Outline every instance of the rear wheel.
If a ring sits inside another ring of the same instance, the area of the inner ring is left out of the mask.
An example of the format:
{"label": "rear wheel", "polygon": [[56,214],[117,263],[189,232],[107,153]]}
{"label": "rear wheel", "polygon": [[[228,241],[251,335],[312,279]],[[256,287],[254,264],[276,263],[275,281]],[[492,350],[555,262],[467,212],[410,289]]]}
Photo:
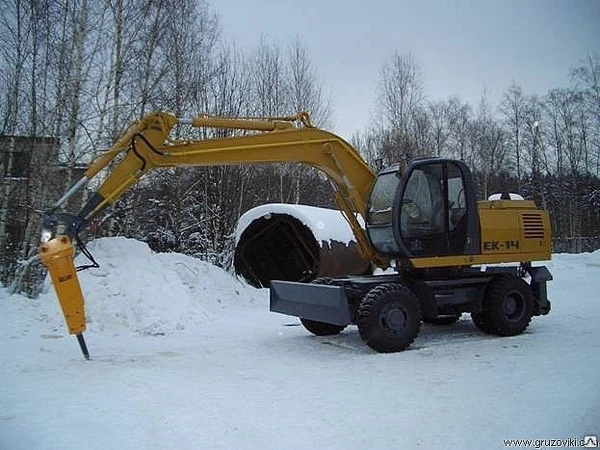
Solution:
{"label": "rear wheel", "polygon": [[391,283],[379,285],[370,290],[360,303],[357,315],[357,325],[362,338],[368,346],[379,352],[385,353],[401,351],[408,347],[414,340],[418,334],[421,323],[421,310],[419,302],[415,294],[401,284]]}
{"label": "rear wheel", "polygon": [[[305,329],[311,333],[317,336],[329,336],[336,335],[342,332],[346,327],[346,325],[338,325],[317,321],[312,320],[304,318],[300,318],[300,320]],[[311,284],[335,285],[335,281],[331,278],[324,277],[322,278],[318,278],[312,281]]]}
{"label": "rear wheel", "polygon": [[489,334],[494,334],[502,336],[512,336],[520,334],[526,329],[530,322],[533,314],[533,296],[529,285],[519,277],[512,275],[505,275],[492,280],[486,290],[483,305],[483,312],[478,314],[472,314],[473,321],[481,330]]}

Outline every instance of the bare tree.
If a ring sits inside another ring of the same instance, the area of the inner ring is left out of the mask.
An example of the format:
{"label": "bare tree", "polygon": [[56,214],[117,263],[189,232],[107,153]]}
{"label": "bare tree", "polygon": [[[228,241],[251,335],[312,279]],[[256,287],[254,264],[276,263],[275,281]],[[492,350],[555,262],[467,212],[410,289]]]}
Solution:
{"label": "bare tree", "polygon": [[[16,211],[20,225],[19,239],[13,247],[19,251],[12,256],[21,261],[28,261],[36,251],[36,242],[40,224],[40,217],[36,211],[46,207],[56,179],[58,167],[64,164],[60,179],[69,183],[72,176],[76,159],[82,155],[79,149],[85,150],[86,146],[82,145],[81,132],[85,132],[85,118],[83,105],[89,104],[86,89],[89,85],[91,62],[97,49],[90,37],[100,10],[90,8],[86,0],[78,3],[59,3],[40,0],[14,2],[2,11],[2,19],[8,30],[13,30],[6,36],[16,39],[9,47],[2,47],[2,67],[13,67],[11,72],[18,75],[10,85],[5,123],[9,126],[3,131],[14,135],[7,141],[20,143],[18,150],[10,150],[6,155],[19,154],[21,170],[18,179],[10,183],[11,189],[19,190],[10,194],[19,199],[18,210],[12,209],[3,199],[0,223],[0,242],[3,249],[7,237],[6,226],[10,214],[14,223]],[[29,281],[23,275],[28,266],[20,265],[15,279]],[[56,140],[61,139],[63,152],[59,163]],[[30,288],[18,282],[14,289]],[[50,142],[44,136],[53,136]]]}
{"label": "bare tree", "polygon": [[509,142],[512,147],[513,153],[515,159],[516,173],[518,188],[520,191],[520,186],[522,174],[522,134],[526,119],[526,109],[525,98],[521,88],[513,81],[507,92],[503,96],[500,106],[500,111],[504,119],[506,125]]}
{"label": "bare tree", "polygon": [[395,53],[389,62],[384,65],[380,73],[380,99],[382,107],[382,115],[390,128],[399,130],[404,133],[408,133],[413,114],[421,104],[424,98],[421,72],[413,56],[409,54],[403,54]]}
{"label": "bare tree", "polygon": [[411,157],[417,157],[434,156],[435,146],[435,125],[433,121],[429,110],[422,107],[415,109],[412,115],[412,125],[410,131],[410,136],[412,136],[413,144],[413,148],[410,154]]}
{"label": "bare tree", "polygon": [[[256,172],[253,166],[225,166],[209,167],[202,169],[196,179],[203,179],[203,191],[199,192],[202,200],[202,216],[204,220],[204,252],[209,259],[222,266],[227,266],[234,244],[232,231],[238,218],[244,211],[251,185]],[[245,57],[235,48],[222,48],[217,57],[214,74],[209,95],[212,114],[223,116],[243,116],[248,107],[246,94],[249,89]],[[231,136],[231,130],[217,130],[217,136],[222,137]]]}
{"label": "bare tree", "polygon": [[[237,64],[237,58],[246,59],[235,48],[227,50],[221,42],[221,27],[217,15],[210,8],[207,2],[203,0],[196,2],[195,24],[193,33],[195,34],[190,47],[186,49],[184,64],[191,75],[189,84],[186,88],[187,96],[186,103],[192,115],[201,112],[212,112],[212,106],[208,97],[213,85],[218,77],[218,72],[223,60],[223,55],[229,53],[233,64]],[[244,61],[241,65],[246,66]]]}
{"label": "bare tree", "polygon": [[532,196],[538,205],[545,205],[544,191],[541,186],[543,173],[549,173],[549,165],[547,152],[545,151],[546,133],[546,127],[544,123],[543,110],[544,105],[540,99],[536,96],[527,97],[523,113],[523,125],[522,132],[523,146],[526,150],[525,155],[525,161],[529,165],[531,177],[531,190]]}
{"label": "bare tree", "polygon": [[[592,123],[589,139],[590,146],[593,148],[593,157],[589,159],[593,161],[594,168],[590,167],[592,161],[590,161],[585,165],[598,177],[600,174],[600,58],[596,55],[587,55],[580,66],[571,71],[572,78],[575,82],[575,88],[582,93],[587,115]],[[584,115],[582,111],[580,115],[580,123],[584,124]]]}
{"label": "bare tree", "polygon": [[244,56],[235,47],[229,48],[223,47],[216,56],[213,77],[210,84],[209,93],[210,113],[222,116],[243,116],[251,107],[248,103],[247,93],[250,88],[250,80],[247,74],[247,62]]}
{"label": "bare tree", "polygon": [[[327,127],[331,121],[331,100],[325,97],[323,86],[301,40],[297,37],[289,47],[287,62],[286,91],[288,98],[289,109],[293,112],[308,111],[314,123],[322,127]],[[300,203],[301,191],[308,188],[303,185],[302,181],[312,169],[302,165],[296,164],[288,167],[291,171],[294,182],[293,189],[293,203]]]}
{"label": "bare tree", "polygon": [[126,25],[137,19],[138,15],[135,5],[136,0],[105,0],[106,12],[106,22],[101,31],[107,44],[108,51],[99,52],[99,65],[95,73],[96,79],[95,99],[94,103],[96,110],[97,125],[94,139],[97,147],[104,148],[111,145],[123,129],[123,123],[132,117],[124,111],[129,107],[122,105],[125,74],[128,66],[127,62],[133,59],[134,43],[141,27],[130,27]]}
{"label": "bare tree", "polygon": [[[22,91],[22,82],[26,61],[28,41],[27,37],[31,23],[26,10],[26,5],[21,1],[15,0],[6,3],[0,11],[0,22],[4,30],[3,38],[0,42],[0,55],[2,59],[3,74],[1,89],[2,100],[0,104],[2,109],[2,124],[0,135],[12,135],[18,132],[22,125],[21,113],[23,100]],[[11,186],[8,182],[2,184],[2,196],[0,206],[0,249],[3,265],[8,264],[4,252],[7,246],[7,232],[10,208]],[[15,153],[7,151],[3,166],[4,171],[7,175],[13,172]],[[4,173],[0,174],[4,177]]]}
{"label": "bare tree", "polygon": [[[249,60],[251,80],[251,102],[249,106],[249,114],[263,117],[275,117],[289,114],[287,89],[285,59],[279,46],[274,44],[269,44],[263,35]],[[291,201],[292,190],[285,182],[287,173],[294,168],[288,164],[283,164],[278,166],[276,170],[278,181],[278,186],[269,185],[269,192],[267,201],[274,199],[281,202]],[[271,180],[272,167],[257,168],[257,179]]]}
{"label": "bare tree", "polygon": [[468,160],[467,150],[468,146],[470,123],[472,119],[472,114],[470,105],[466,103],[462,103],[458,98],[453,97],[448,100],[449,128],[449,154],[464,161]]}
{"label": "bare tree", "polygon": [[562,112],[563,96],[561,90],[552,90],[545,96],[544,113],[547,119],[546,127],[548,139],[554,150],[554,158],[555,162],[553,170],[557,176],[562,176],[564,172],[564,138],[562,122]]}
{"label": "bare tree", "polygon": [[364,131],[358,131],[353,134],[350,141],[354,148],[356,148],[371,167],[377,171],[383,169],[384,162],[381,158],[380,150],[381,138],[380,139],[381,129],[371,128]]}
{"label": "bare tree", "polygon": [[381,69],[378,87],[378,115],[380,123],[385,124],[386,132],[382,134],[383,141],[381,146],[383,158],[390,162],[399,159],[400,155],[411,157],[419,154],[419,149],[413,133],[417,114],[420,114],[418,128],[422,131],[424,123],[421,107],[424,98],[421,72],[413,56],[409,54],[394,53],[391,58]]}
{"label": "bare tree", "polygon": [[29,36],[31,32],[32,21],[28,11],[26,2],[19,0],[6,1],[4,6],[0,11],[0,22],[4,30],[0,50],[3,62],[2,98],[3,110],[1,134],[15,134],[22,124],[21,111],[24,99],[22,95],[22,83],[30,42]]}
{"label": "bare tree", "polygon": [[286,77],[287,87],[286,91],[289,96],[290,111],[295,112],[306,111],[310,112],[313,123],[321,127],[326,128],[331,125],[331,114],[332,110],[331,99],[325,95],[324,90],[323,83],[320,79],[315,68],[310,60],[305,47],[301,40],[297,37],[292,43],[289,48],[288,57],[288,73]]}
{"label": "bare tree", "polygon": [[495,120],[492,114],[491,108],[485,90],[482,95],[477,118],[471,123],[471,135],[470,139],[472,151],[476,163],[476,167],[483,177],[482,186],[484,199],[488,197],[491,184],[491,177],[496,174],[500,173],[503,168],[506,167],[506,160],[507,148],[505,144],[505,139],[504,132]]}
{"label": "bare tree", "polygon": [[431,118],[431,129],[433,149],[433,153],[438,156],[444,155],[447,151],[447,144],[451,133],[450,122],[451,117],[450,114],[450,103],[447,101],[440,101],[436,102],[430,102],[428,106],[429,114]]}
{"label": "bare tree", "polygon": [[257,47],[250,58],[251,89],[251,96],[253,107],[249,114],[264,117],[274,117],[287,114],[285,98],[286,98],[285,67],[280,48],[276,45],[269,44],[264,36],[260,40]]}
{"label": "bare tree", "polygon": [[556,108],[554,112],[558,122],[558,130],[561,135],[564,156],[569,168],[570,174],[575,175],[581,172],[585,165],[585,140],[579,125],[580,112],[583,100],[581,93],[568,89],[553,89],[549,95],[552,106]]}

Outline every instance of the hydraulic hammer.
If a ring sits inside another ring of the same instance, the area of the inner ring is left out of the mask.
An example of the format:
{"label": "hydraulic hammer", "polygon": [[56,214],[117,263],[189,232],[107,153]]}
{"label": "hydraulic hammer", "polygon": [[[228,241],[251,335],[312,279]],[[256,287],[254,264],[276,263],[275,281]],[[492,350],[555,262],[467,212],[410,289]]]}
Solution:
{"label": "hydraulic hammer", "polygon": [[40,257],[43,263],[48,269],[70,333],[76,335],[84,357],[89,360],[89,353],[82,333],[86,327],[86,323],[83,297],[74,262],[74,250],[70,238],[66,235],[60,235],[48,241],[40,243]]}

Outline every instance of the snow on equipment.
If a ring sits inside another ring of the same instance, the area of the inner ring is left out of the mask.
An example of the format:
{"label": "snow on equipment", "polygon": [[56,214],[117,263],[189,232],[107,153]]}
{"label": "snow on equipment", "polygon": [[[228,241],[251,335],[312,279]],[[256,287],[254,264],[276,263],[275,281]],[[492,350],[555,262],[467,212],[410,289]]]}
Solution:
{"label": "snow on equipment", "polygon": [[242,276],[255,287],[268,287],[272,280],[308,282],[321,277],[336,277],[348,275],[361,275],[370,272],[370,263],[362,258],[351,229],[339,211],[303,205],[279,204],[267,204],[249,210],[240,217],[236,232],[236,245],[234,259],[234,267],[237,274]]}
{"label": "snow on equipment", "polygon": [[[461,161],[439,158],[427,158],[394,165],[375,174],[352,146],[336,135],[313,126],[306,112],[292,117],[253,119],[200,116],[192,119],[179,119],[168,113],[154,113],[133,124],[109,150],[90,164],[84,176],[45,214],[40,255],[50,274],[70,332],[77,335],[84,355],[88,357],[82,334],[85,328],[84,304],[70,249],[76,243],[86,252],[77,235],[89,222],[152,169],[163,167],[292,162],[311,165],[325,173],[331,182],[334,198],[352,232],[362,258],[374,266],[394,269],[383,275],[352,275],[316,278],[312,283],[276,280],[270,283],[271,311],[299,317],[306,329],[317,335],[338,334],[349,324],[355,324],[367,345],[380,353],[404,350],[417,337],[422,321],[439,324],[452,323],[464,312],[469,312],[476,326],[485,333],[507,336],[523,333],[533,316],[549,314],[550,308],[545,284],[552,278],[545,266],[532,266],[534,261],[549,260],[551,236],[548,212],[538,209],[533,201],[504,199],[477,202],[475,185],[469,168]],[[254,131],[240,136],[199,140],[178,140],[170,138],[171,130],[177,125]],[[103,169],[108,174],[76,215],[58,212],[66,200],[96,176]]]}

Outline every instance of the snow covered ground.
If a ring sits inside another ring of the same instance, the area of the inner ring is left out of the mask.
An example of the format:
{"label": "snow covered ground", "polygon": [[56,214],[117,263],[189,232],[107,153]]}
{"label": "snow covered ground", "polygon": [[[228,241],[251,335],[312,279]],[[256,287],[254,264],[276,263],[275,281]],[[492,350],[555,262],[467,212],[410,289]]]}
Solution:
{"label": "snow covered ground", "polygon": [[317,338],[302,330],[297,319],[268,312],[268,291],[254,289],[211,265],[177,254],[153,254],[144,244],[129,239],[101,239],[89,246],[102,267],[81,272],[89,323],[86,338],[93,360],[84,361],[74,338],[68,335],[51,287],[38,301],[0,292],[0,449],[261,449],[280,448],[407,449],[424,448],[475,449],[504,448],[503,439],[567,439],[600,434],[600,254],[558,255],[548,264],[556,280],[548,284],[553,310],[549,316],[534,319],[525,335],[501,339],[479,333],[466,314],[456,325],[444,328],[425,325],[411,349],[397,354],[376,354],[363,343],[354,327],[333,338]]}

